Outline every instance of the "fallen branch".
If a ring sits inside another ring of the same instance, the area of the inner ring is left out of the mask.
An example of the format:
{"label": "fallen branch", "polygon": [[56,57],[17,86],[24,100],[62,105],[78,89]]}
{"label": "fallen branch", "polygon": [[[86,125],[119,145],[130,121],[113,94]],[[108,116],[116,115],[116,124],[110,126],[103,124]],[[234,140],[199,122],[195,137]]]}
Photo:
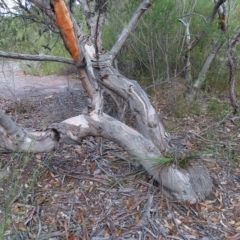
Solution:
{"label": "fallen branch", "polygon": [[2,112],[0,116],[0,135],[1,139],[0,143],[1,147],[15,151],[47,152],[59,147],[59,144],[66,142],[70,139],[78,143],[86,136],[102,137],[113,141],[117,143],[122,147],[142,165],[150,175],[154,177],[159,183],[162,191],[168,195],[173,197],[180,201],[188,201],[194,203],[205,198],[211,192],[212,186],[212,181],[207,171],[200,165],[195,164],[190,166],[186,169],[180,169],[174,164],[170,164],[164,165],[165,158],[163,158],[161,153],[157,147],[149,140],[133,129],[111,117],[105,114],[99,114],[94,111],[87,115],[80,115],[66,120],[58,124],[52,124],[46,131],[40,132],[31,132],[20,128],[6,115]]}

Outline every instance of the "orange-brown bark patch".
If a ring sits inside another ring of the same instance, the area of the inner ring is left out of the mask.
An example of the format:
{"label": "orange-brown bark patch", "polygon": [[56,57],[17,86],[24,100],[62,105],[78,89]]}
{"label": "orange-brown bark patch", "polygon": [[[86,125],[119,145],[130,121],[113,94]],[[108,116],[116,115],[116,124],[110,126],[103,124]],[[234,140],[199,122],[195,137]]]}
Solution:
{"label": "orange-brown bark patch", "polygon": [[80,52],[78,46],[76,36],[75,36],[73,24],[68,10],[64,1],[65,0],[55,0],[53,4],[56,17],[58,25],[60,29],[63,36],[63,38],[74,61],[76,62],[79,56],[80,56]]}
{"label": "orange-brown bark patch", "polygon": [[225,16],[226,15],[219,15],[219,25],[220,29],[224,32],[226,31]]}

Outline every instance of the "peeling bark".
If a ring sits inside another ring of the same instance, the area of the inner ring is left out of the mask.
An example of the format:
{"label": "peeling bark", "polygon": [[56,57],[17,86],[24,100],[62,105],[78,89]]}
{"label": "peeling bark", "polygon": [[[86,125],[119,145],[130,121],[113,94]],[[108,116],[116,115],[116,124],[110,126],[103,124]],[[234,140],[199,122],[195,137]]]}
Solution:
{"label": "peeling bark", "polygon": [[[218,9],[219,21],[219,28],[223,31],[221,32],[225,33],[227,28],[225,20],[226,20],[226,9],[225,2],[222,2]],[[215,4],[217,4],[222,1],[218,0],[214,0]]]}
{"label": "peeling bark", "polygon": [[75,35],[73,24],[71,18],[70,13],[67,8],[65,3],[64,0],[54,0],[53,3],[54,10],[57,22],[64,41],[67,47],[67,48],[71,55],[74,61],[79,64],[81,63],[81,53],[78,46],[77,39]]}

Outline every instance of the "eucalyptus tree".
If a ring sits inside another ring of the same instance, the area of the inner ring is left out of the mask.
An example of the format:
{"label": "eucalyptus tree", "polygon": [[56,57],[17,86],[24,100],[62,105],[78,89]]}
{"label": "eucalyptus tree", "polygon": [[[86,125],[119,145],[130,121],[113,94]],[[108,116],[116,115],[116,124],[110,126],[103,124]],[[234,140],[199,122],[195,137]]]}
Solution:
{"label": "eucalyptus tree", "polygon": [[[45,24],[47,28],[53,32],[59,32],[64,42],[64,46],[71,55],[71,59],[54,56],[22,54],[10,52],[0,52],[0,56],[9,58],[24,59],[40,61],[50,61],[63,62],[75,65],[78,70],[79,78],[85,90],[91,98],[91,106],[86,107],[86,113],[67,119],[62,122],[49,125],[45,131],[32,131],[21,128],[2,111],[0,113],[0,124],[1,148],[15,151],[48,152],[58,148],[60,142],[68,143],[70,139],[81,145],[81,139],[87,136],[103,137],[114,141],[127,150],[131,156],[141,163],[144,168],[160,183],[161,190],[181,201],[187,201],[194,203],[203,199],[211,192],[212,182],[208,173],[202,165],[195,163],[181,170],[175,162],[165,163],[170,154],[176,159],[182,155],[179,149],[180,144],[173,141],[173,137],[168,134],[160,120],[159,116],[145,92],[137,82],[122,75],[114,65],[114,61],[126,41],[145,11],[154,6],[154,1],[145,0],[141,2],[109,51],[104,51],[102,43],[102,32],[108,8],[108,0],[79,0],[82,13],[85,17],[85,22],[79,21],[72,14],[64,0],[37,0],[15,1],[14,11],[5,1],[1,0],[1,7],[9,14],[17,16],[21,13],[21,17],[29,18],[39,24]],[[104,91],[111,95],[118,112],[118,118],[114,118],[103,112],[104,100]],[[127,125],[124,120],[127,108],[135,119],[138,131]]]}

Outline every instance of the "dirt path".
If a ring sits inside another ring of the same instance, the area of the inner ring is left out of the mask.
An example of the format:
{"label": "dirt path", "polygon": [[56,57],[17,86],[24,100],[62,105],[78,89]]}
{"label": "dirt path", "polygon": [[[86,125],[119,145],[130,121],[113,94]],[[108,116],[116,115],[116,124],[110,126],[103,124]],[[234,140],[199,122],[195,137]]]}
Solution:
{"label": "dirt path", "polygon": [[81,87],[81,84],[78,79],[73,76],[60,76],[56,75],[40,76],[32,76],[24,74],[23,70],[19,67],[19,62],[15,61],[0,61],[0,96],[11,97],[23,97],[34,96],[56,92],[62,92],[67,89],[72,89]]}

